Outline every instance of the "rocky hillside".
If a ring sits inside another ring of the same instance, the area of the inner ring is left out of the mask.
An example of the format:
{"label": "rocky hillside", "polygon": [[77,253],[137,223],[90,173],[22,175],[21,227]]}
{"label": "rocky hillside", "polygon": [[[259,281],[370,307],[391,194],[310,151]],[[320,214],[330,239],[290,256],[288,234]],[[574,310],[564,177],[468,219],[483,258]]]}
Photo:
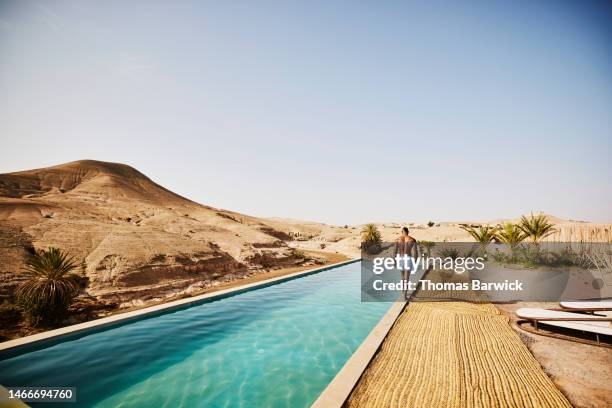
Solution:
{"label": "rocky hillside", "polygon": [[0,255],[4,261],[0,264],[0,294],[5,295],[15,286],[27,255],[33,250],[54,246],[64,249],[81,261],[81,274],[89,279],[88,292],[99,299],[106,299],[118,302],[173,293],[195,283],[205,285],[238,277],[264,268],[292,265],[301,261],[301,256],[286,244],[289,236],[260,219],[195,203],[160,186],[132,167],[121,164],[87,160],[46,168],[0,175]]}
{"label": "rocky hillside", "polygon": [[[126,165],[88,160],[74,162],[53,167],[0,175],[0,298],[9,296],[19,280],[19,272],[29,254],[38,249],[54,246],[64,249],[81,261],[80,273],[88,279],[87,292],[99,300],[121,303],[162,297],[243,277],[261,270],[298,264],[304,261],[303,256],[293,248],[339,253],[352,257],[360,256],[360,226],[340,226],[278,218],[262,219],[198,204],[163,188],[135,169]],[[409,226],[413,236],[419,240],[442,241],[470,241],[471,237],[460,227],[465,224],[478,225],[482,222],[436,222],[433,226],[406,222],[377,224],[384,241],[393,241],[399,236],[402,226]],[[612,225],[565,220],[549,216],[557,231],[550,239],[557,241],[589,241],[610,242]],[[500,219],[487,222],[490,226],[516,220]]]}

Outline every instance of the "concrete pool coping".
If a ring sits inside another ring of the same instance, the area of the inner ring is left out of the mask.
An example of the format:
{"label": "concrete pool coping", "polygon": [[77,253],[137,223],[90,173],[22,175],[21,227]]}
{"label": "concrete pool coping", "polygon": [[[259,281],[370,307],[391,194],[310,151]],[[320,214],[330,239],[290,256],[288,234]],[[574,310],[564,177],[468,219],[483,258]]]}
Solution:
{"label": "concrete pool coping", "polygon": [[59,340],[82,336],[145,318],[158,316],[171,311],[182,309],[245,292],[253,289],[266,287],[275,284],[357,262],[362,258],[358,258],[327,265],[321,267],[297,272],[235,287],[221,290],[144,308],[56,329],[0,343],[0,360],[12,357],[56,344]]}
{"label": "concrete pool coping", "polygon": [[407,303],[406,301],[399,301],[394,303],[345,364],[313,404],[310,408],[341,408],[348,398],[372,359],[378,351],[384,340],[397,319],[404,310]]}

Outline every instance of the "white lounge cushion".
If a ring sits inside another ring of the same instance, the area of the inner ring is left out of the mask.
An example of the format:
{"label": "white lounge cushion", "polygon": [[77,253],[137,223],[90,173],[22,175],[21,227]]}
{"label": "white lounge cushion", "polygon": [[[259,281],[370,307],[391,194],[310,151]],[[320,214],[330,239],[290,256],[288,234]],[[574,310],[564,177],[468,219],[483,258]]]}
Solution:
{"label": "white lounge cushion", "polygon": [[560,302],[561,307],[566,309],[599,310],[612,309],[612,301],[578,301],[576,302]]}

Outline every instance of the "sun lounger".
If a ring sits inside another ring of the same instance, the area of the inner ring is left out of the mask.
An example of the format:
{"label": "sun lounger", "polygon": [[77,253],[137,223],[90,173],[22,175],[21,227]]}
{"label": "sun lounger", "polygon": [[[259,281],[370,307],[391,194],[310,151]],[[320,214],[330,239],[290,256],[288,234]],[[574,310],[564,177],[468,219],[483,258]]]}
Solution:
{"label": "sun lounger", "polygon": [[579,311],[586,311],[590,312],[601,311],[612,311],[612,301],[578,301],[574,302],[560,302],[560,306],[564,309]]}
{"label": "sun lounger", "polygon": [[591,333],[595,335],[598,344],[600,340],[600,335],[612,336],[611,317],[598,316],[537,308],[520,308],[516,313],[518,317],[532,322],[535,329],[538,330],[538,324],[540,324]]}

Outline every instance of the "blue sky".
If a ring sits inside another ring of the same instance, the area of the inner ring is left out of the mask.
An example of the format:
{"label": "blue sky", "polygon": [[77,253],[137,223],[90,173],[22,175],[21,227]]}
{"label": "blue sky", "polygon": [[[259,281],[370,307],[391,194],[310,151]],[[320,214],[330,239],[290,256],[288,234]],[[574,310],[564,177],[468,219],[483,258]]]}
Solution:
{"label": "blue sky", "polygon": [[612,12],[605,2],[536,1],[384,2],[258,2],[30,1],[0,1],[0,172],[23,170],[87,158],[130,164],[167,188],[202,203],[259,216],[281,216],[340,224],[372,221],[483,220],[540,211],[575,219],[612,222],[612,163]]}

